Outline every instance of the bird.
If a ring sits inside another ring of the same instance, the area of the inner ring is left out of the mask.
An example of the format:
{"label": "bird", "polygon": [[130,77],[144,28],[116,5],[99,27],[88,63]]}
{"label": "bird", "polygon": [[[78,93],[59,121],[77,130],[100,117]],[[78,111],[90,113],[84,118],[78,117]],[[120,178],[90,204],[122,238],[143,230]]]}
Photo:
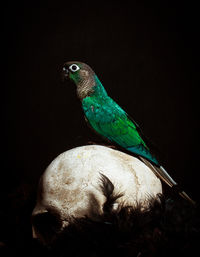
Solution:
{"label": "bird", "polygon": [[195,205],[195,201],[190,198],[179,186],[176,181],[172,178],[158,160],[158,159],[153,153],[142,131],[139,126],[127,113],[124,109],[123,109],[110,97],[96,74],[90,66],[80,61],[67,61],[62,66],[62,77],[64,80],[68,79],[75,83],[77,95],[81,102],[85,118],[90,127],[104,138],[114,144],[118,146],[125,151],[139,158],[143,162],[163,181],[169,186],[174,188],[182,197],[194,205]]}

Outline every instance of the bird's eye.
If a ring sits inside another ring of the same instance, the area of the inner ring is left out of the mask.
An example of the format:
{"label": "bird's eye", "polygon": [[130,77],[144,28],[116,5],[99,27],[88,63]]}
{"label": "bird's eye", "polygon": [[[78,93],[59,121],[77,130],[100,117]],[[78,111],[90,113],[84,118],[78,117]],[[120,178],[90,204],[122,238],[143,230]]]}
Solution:
{"label": "bird's eye", "polygon": [[73,64],[68,68],[73,72],[75,72],[79,70],[80,69],[78,65],[74,64]]}

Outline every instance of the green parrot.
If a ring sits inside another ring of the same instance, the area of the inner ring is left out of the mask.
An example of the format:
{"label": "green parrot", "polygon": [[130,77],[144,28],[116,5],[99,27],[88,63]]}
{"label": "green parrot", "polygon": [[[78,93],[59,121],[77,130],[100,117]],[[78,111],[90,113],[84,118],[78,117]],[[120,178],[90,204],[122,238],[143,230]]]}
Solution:
{"label": "green parrot", "polygon": [[[117,144],[121,148],[138,157],[161,179],[171,187],[179,188],[177,184],[160,164],[156,158],[152,153],[138,125],[113,99],[109,97],[105,89],[95,73],[88,65],[82,62],[74,61],[64,63],[62,73],[63,77],[69,79],[75,83],[78,97],[81,101],[86,120],[93,129],[99,134],[113,143]],[[179,189],[178,193],[184,198],[194,204],[194,201],[183,191]]]}

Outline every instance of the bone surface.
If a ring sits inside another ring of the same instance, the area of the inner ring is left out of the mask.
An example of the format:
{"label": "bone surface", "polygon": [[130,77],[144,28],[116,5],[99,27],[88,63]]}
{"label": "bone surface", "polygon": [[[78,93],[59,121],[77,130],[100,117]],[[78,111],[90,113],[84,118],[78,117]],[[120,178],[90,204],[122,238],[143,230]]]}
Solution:
{"label": "bone surface", "polygon": [[[157,194],[162,193],[162,188],[160,180],[154,174],[145,164],[138,159],[122,152],[104,146],[96,145],[88,145],[75,148],[67,151],[61,154],[56,158],[52,162],[46,169],[39,182],[37,202],[32,214],[33,217],[44,214],[49,212],[54,214],[59,220],[62,229],[69,224],[73,218],[88,217],[95,220],[103,211],[103,206],[106,200],[101,188],[101,182],[102,174],[110,180],[114,186],[114,194],[124,194],[116,200],[112,208],[117,208],[121,205],[127,205],[134,206],[139,202],[144,208],[148,207],[149,197],[156,197]],[[33,224],[33,236],[40,239],[40,234]]]}

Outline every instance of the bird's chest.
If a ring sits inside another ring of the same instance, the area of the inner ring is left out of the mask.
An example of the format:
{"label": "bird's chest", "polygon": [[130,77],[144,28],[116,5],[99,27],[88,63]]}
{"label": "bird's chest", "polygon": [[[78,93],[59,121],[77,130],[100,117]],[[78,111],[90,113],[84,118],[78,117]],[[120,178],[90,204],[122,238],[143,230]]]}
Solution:
{"label": "bird's chest", "polygon": [[83,106],[84,113],[87,119],[92,120],[99,120],[102,115],[103,110],[102,105],[96,102],[86,101],[82,103],[82,108]]}
{"label": "bird's chest", "polygon": [[112,117],[112,112],[109,107],[107,103],[106,102],[101,100],[102,101],[95,101],[91,99],[85,99],[82,101],[82,105],[86,118],[91,121],[93,121],[91,120],[98,122],[103,122],[109,118],[109,120],[111,115]]}

